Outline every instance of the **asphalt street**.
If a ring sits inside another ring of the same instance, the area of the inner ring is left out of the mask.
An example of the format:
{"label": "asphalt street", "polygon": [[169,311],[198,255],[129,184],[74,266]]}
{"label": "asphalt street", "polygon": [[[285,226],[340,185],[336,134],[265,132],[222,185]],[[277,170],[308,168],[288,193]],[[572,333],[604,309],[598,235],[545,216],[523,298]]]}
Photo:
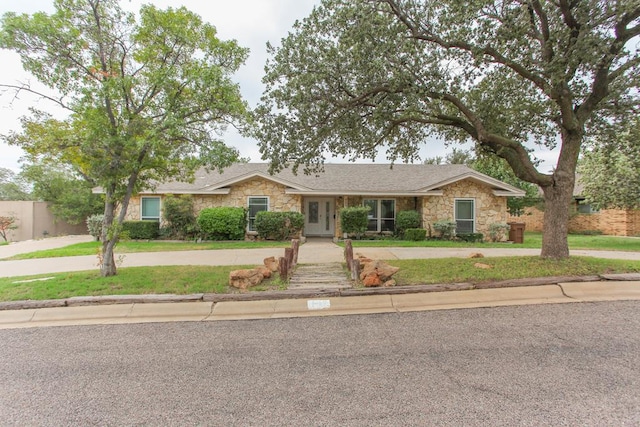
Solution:
{"label": "asphalt street", "polygon": [[633,301],[452,310],[445,311],[224,322],[175,323],[42,328],[0,330],[0,424],[8,426],[164,425],[259,426],[411,426],[422,425],[508,426],[573,425],[640,425],[640,303]]}

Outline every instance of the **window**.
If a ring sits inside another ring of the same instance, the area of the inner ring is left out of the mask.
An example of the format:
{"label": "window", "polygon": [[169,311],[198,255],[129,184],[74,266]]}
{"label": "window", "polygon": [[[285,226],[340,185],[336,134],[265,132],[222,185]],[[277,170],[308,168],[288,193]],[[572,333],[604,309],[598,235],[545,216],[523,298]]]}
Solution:
{"label": "window", "polygon": [[590,214],[597,213],[600,211],[597,209],[592,205],[584,200],[580,201],[578,201],[577,210],[578,213],[583,214]]}
{"label": "window", "polygon": [[460,199],[455,201],[455,209],[456,233],[459,234],[475,233],[475,201],[472,199]]}
{"label": "window", "polygon": [[160,197],[141,197],[141,220],[149,220],[160,221]]}
{"label": "window", "polygon": [[248,197],[248,231],[255,231],[255,218],[257,213],[261,211],[268,211],[269,201],[268,197]]}
{"label": "window", "polygon": [[370,208],[368,215],[368,231],[380,232],[385,231],[395,231],[395,200],[391,199],[365,199],[363,204]]}

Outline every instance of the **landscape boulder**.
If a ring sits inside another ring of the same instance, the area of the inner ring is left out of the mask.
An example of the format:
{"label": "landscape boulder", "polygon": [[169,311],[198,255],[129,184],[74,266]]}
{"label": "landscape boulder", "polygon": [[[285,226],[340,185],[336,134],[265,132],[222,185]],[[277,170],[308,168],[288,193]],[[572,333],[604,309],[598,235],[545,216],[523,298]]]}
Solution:
{"label": "landscape boulder", "polygon": [[270,256],[272,257],[265,258],[263,262],[266,268],[267,268],[272,272],[277,272],[279,269],[279,261],[274,256]]}
{"label": "landscape boulder", "polygon": [[360,279],[365,287],[390,286],[395,285],[395,280],[392,280],[392,276],[399,271],[399,267],[394,267],[383,261],[379,260],[373,260],[360,256],[359,258],[361,265]]}
{"label": "landscape boulder", "polygon": [[230,286],[237,288],[241,290],[246,290],[251,287],[255,286],[261,283],[264,277],[260,269],[256,268],[254,269],[235,270],[230,272],[229,283]]}

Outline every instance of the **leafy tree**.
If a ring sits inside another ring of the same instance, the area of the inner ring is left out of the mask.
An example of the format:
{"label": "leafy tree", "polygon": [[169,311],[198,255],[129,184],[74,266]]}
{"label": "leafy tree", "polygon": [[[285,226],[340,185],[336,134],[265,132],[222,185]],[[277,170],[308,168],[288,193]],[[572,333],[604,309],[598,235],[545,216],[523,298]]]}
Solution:
{"label": "leafy tree", "polygon": [[[264,158],[270,159],[275,170],[291,164],[296,171],[301,164],[306,172],[321,169],[326,151],[349,158],[374,158],[380,148],[385,146],[388,160],[417,161],[419,146],[435,134],[453,141],[475,141],[475,146],[505,159],[518,178],[541,187],[546,201],[542,258],[568,258],[567,231],[577,162],[585,135],[614,116],[626,116],[638,103],[640,52],[636,47],[640,33],[640,7],[635,0],[592,0],[560,1],[518,0],[423,1],[411,0],[323,0],[282,42],[267,65],[264,80],[267,89],[256,111],[261,123],[256,131]],[[558,161],[552,173],[539,173],[529,146],[531,142],[549,147],[558,146]]]}
{"label": "leafy tree", "polygon": [[[17,15],[9,12],[3,16],[0,47],[16,51],[21,57],[23,67],[57,95],[40,94],[70,111],[69,118],[60,121],[34,111],[31,117],[23,119],[23,134],[10,134],[5,139],[32,154],[45,154],[63,163],[71,164],[101,187],[105,195],[104,222],[102,239],[103,261],[100,271],[104,277],[116,274],[113,250],[132,195],[156,182],[168,179],[190,180],[199,166],[224,167],[237,158],[237,151],[226,146],[215,136],[229,123],[241,123],[246,115],[246,103],[242,101],[238,86],[231,81],[231,76],[245,60],[248,52],[234,41],[224,41],[217,38],[215,28],[185,8],[160,10],[151,5],[142,5],[138,17],[122,10],[116,0],[54,0],[54,14]],[[27,86],[3,85],[19,91],[34,91]]]}
{"label": "leafy tree", "polygon": [[15,174],[12,170],[5,168],[0,168],[0,200],[31,200],[32,198],[27,184],[24,180],[22,176]]}
{"label": "leafy tree", "polygon": [[636,119],[629,121],[625,130],[605,139],[603,143],[588,146],[583,155],[578,168],[583,189],[582,193],[590,203],[599,208],[640,209],[640,120]]}
{"label": "leafy tree", "polygon": [[100,213],[104,210],[104,204],[101,195],[93,193],[91,183],[75,174],[66,164],[53,164],[43,161],[34,161],[36,162],[23,164],[21,174],[24,178],[33,184],[33,198],[47,202],[51,211],[55,217],[72,224],[83,224],[89,216]]}
{"label": "leafy tree", "polygon": [[467,150],[459,149],[454,147],[451,152],[447,153],[445,157],[437,156],[432,158],[428,158],[422,163],[427,164],[437,165],[444,164],[464,164],[469,165],[474,161],[474,157],[472,152]]}
{"label": "leafy tree", "polygon": [[469,166],[473,169],[525,191],[525,197],[509,197],[507,200],[507,208],[512,215],[520,215],[525,207],[536,205],[540,200],[538,186],[518,178],[505,159],[492,155],[480,155],[471,162]]}

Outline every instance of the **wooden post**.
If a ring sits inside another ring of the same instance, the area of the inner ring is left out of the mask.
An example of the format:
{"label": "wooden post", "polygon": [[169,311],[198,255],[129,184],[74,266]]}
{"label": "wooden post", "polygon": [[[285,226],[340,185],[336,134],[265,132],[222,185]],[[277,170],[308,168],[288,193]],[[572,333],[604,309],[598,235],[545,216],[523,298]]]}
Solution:
{"label": "wooden post", "polygon": [[293,268],[293,249],[291,248],[285,248],[285,258],[287,259],[288,265],[289,270]]}
{"label": "wooden post", "polygon": [[293,262],[292,267],[296,266],[298,261],[298,257],[300,241],[299,239],[293,239],[291,243],[292,243],[293,255]]}
{"label": "wooden post", "polygon": [[351,279],[355,282],[353,283],[357,283],[359,282],[360,268],[360,260],[358,259],[353,259],[351,265]]}
{"label": "wooden post", "polygon": [[353,259],[353,250],[352,243],[351,239],[346,239],[345,242],[345,253],[346,263],[348,270],[351,270],[351,267]]}
{"label": "wooden post", "polygon": [[281,280],[285,282],[288,282],[289,278],[289,266],[288,261],[286,257],[280,257],[279,260],[279,275]]}

